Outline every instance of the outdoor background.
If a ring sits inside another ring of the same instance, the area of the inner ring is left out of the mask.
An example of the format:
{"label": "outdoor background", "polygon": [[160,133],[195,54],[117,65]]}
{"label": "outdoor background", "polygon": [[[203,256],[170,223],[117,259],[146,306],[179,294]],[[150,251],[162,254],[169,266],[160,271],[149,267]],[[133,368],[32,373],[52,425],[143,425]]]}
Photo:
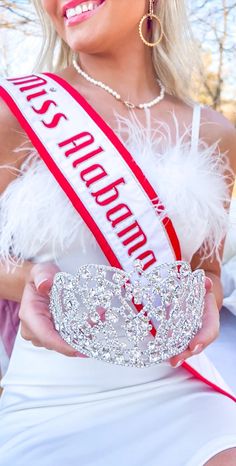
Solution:
{"label": "outdoor background", "polygon": [[[223,113],[236,126],[236,0],[188,0],[189,13],[195,36],[198,42],[204,64],[197,99]],[[0,76],[25,74],[31,71],[38,53],[41,41],[39,25],[34,13],[30,0],[0,0]],[[236,196],[236,186],[234,192]]]}

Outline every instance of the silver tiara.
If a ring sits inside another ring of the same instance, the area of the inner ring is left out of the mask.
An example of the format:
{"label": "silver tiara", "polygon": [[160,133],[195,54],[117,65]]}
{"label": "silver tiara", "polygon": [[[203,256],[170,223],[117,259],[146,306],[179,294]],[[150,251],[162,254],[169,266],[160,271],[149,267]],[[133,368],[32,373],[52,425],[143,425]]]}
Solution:
{"label": "silver tiara", "polygon": [[193,337],[202,326],[202,318],[204,307],[205,285],[205,275],[204,270],[198,269],[192,272],[190,265],[187,261],[179,261],[158,265],[150,271],[143,271],[141,261],[135,261],[132,272],[126,272],[121,269],[103,265],[88,264],[81,266],[75,275],[62,272],[57,273],[54,278],[54,282],[50,292],[50,308],[56,329],[65,341],[80,352],[90,357],[108,362],[126,366],[145,367],[160,363],[185,350]]}

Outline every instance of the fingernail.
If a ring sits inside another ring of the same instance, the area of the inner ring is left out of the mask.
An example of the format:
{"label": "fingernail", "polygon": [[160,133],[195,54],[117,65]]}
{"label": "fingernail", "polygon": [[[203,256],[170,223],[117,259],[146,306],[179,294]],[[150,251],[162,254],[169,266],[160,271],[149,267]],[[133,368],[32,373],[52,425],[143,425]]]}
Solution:
{"label": "fingernail", "polygon": [[39,289],[40,286],[44,283],[48,281],[48,278],[46,278],[39,280],[39,281],[38,283],[35,279],[35,284],[37,289]]}
{"label": "fingernail", "polygon": [[213,287],[213,281],[208,277],[207,276],[208,281],[210,284],[209,292],[210,291],[212,291]]}
{"label": "fingernail", "polygon": [[191,353],[196,354],[201,352],[203,348],[203,344],[197,344],[193,349],[192,351],[191,349]]}
{"label": "fingernail", "polygon": [[172,366],[172,367],[176,368],[180,366],[183,362],[183,360],[179,360],[176,364]]}
{"label": "fingernail", "polygon": [[83,354],[79,352],[75,352],[74,355],[74,356],[83,358],[87,358],[88,356]]}

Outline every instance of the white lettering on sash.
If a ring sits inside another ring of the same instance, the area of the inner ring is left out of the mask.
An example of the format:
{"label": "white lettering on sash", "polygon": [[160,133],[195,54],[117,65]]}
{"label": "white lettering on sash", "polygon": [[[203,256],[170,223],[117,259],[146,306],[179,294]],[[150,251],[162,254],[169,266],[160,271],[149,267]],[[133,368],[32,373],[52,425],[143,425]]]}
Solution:
{"label": "white lettering on sash", "polygon": [[[73,168],[79,170],[79,175],[88,190],[89,195],[94,199],[95,203],[101,207],[107,208],[105,215],[123,246],[127,248],[127,254],[130,256],[135,254],[134,259],[142,259],[145,270],[157,261],[153,250],[143,250],[147,243],[147,237],[128,205],[119,202],[120,190],[126,183],[125,179],[121,177],[112,181],[109,175],[102,165],[94,160],[97,156],[105,151],[101,145],[96,145],[95,137],[89,131],[83,131],[57,144],[59,148],[63,150],[63,156],[68,158],[72,155],[85,149],[89,150],[87,153],[72,161]],[[59,106],[57,102],[50,97],[48,99],[48,93],[43,87],[48,84],[46,79],[42,77],[33,75],[7,79],[19,88],[20,92],[27,93],[26,99],[30,104],[32,111],[38,115],[47,116],[48,111],[54,107],[56,111]],[[50,121],[43,119],[39,119],[45,128],[52,129],[58,127],[62,119],[69,121],[69,119],[65,113],[56,112]],[[45,96],[45,99],[39,108],[32,102],[38,98]],[[92,161],[89,166],[84,167],[83,163]],[[41,87],[42,89],[29,94],[29,91],[33,91]],[[107,182],[101,186],[96,185],[103,181]],[[121,227],[124,221],[126,226]],[[127,225],[127,220],[131,221]]]}

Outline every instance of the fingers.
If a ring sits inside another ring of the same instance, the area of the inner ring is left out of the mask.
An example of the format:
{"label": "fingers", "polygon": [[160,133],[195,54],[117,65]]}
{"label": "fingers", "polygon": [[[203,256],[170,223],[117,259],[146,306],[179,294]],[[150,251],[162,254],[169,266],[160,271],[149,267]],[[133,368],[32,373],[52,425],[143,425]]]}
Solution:
{"label": "fingers", "polygon": [[203,317],[203,325],[197,334],[190,343],[189,347],[191,350],[198,344],[202,343],[204,347],[208,346],[211,343],[218,337],[219,333],[220,325],[219,312],[214,294],[211,292],[206,294],[205,299],[205,311]]}
{"label": "fingers", "polygon": [[[49,350],[53,350],[58,352],[66,356],[73,357],[73,356],[88,357],[73,348],[62,339],[59,334],[54,328],[52,323],[50,319],[45,316],[38,316],[33,318],[30,324],[30,327],[28,327],[23,324],[21,326],[21,334],[24,339],[31,341],[34,346],[43,347]],[[37,335],[37,337],[33,337],[32,335]]]}
{"label": "fingers", "polygon": [[179,365],[187,358],[199,353],[203,350],[217,338],[219,334],[220,322],[219,313],[214,293],[208,292],[205,296],[205,303],[204,310],[202,327],[191,341],[188,349],[178,355],[173,357],[169,359],[170,364],[175,367],[177,363]]}
{"label": "fingers", "polygon": [[210,278],[206,276],[205,279],[205,284],[206,292],[208,292],[212,291],[213,287],[213,282]]}
{"label": "fingers", "polygon": [[34,282],[36,288],[41,294],[46,295],[48,294],[51,288],[53,281],[54,275],[61,270],[54,264],[52,263],[38,263],[33,266],[31,270],[30,277],[30,281]]}
{"label": "fingers", "polygon": [[40,296],[36,291],[33,283],[28,283],[25,287],[19,312],[19,316],[21,320],[21,334],[23,338],[32,342],[36,346],[44,347],[47,349],[56,351],[67,356],[74,356],[87,357],[73,348],[61,338],[59,334],[55,329],[52,316],[48,308],[48,302],[47,298]]}

